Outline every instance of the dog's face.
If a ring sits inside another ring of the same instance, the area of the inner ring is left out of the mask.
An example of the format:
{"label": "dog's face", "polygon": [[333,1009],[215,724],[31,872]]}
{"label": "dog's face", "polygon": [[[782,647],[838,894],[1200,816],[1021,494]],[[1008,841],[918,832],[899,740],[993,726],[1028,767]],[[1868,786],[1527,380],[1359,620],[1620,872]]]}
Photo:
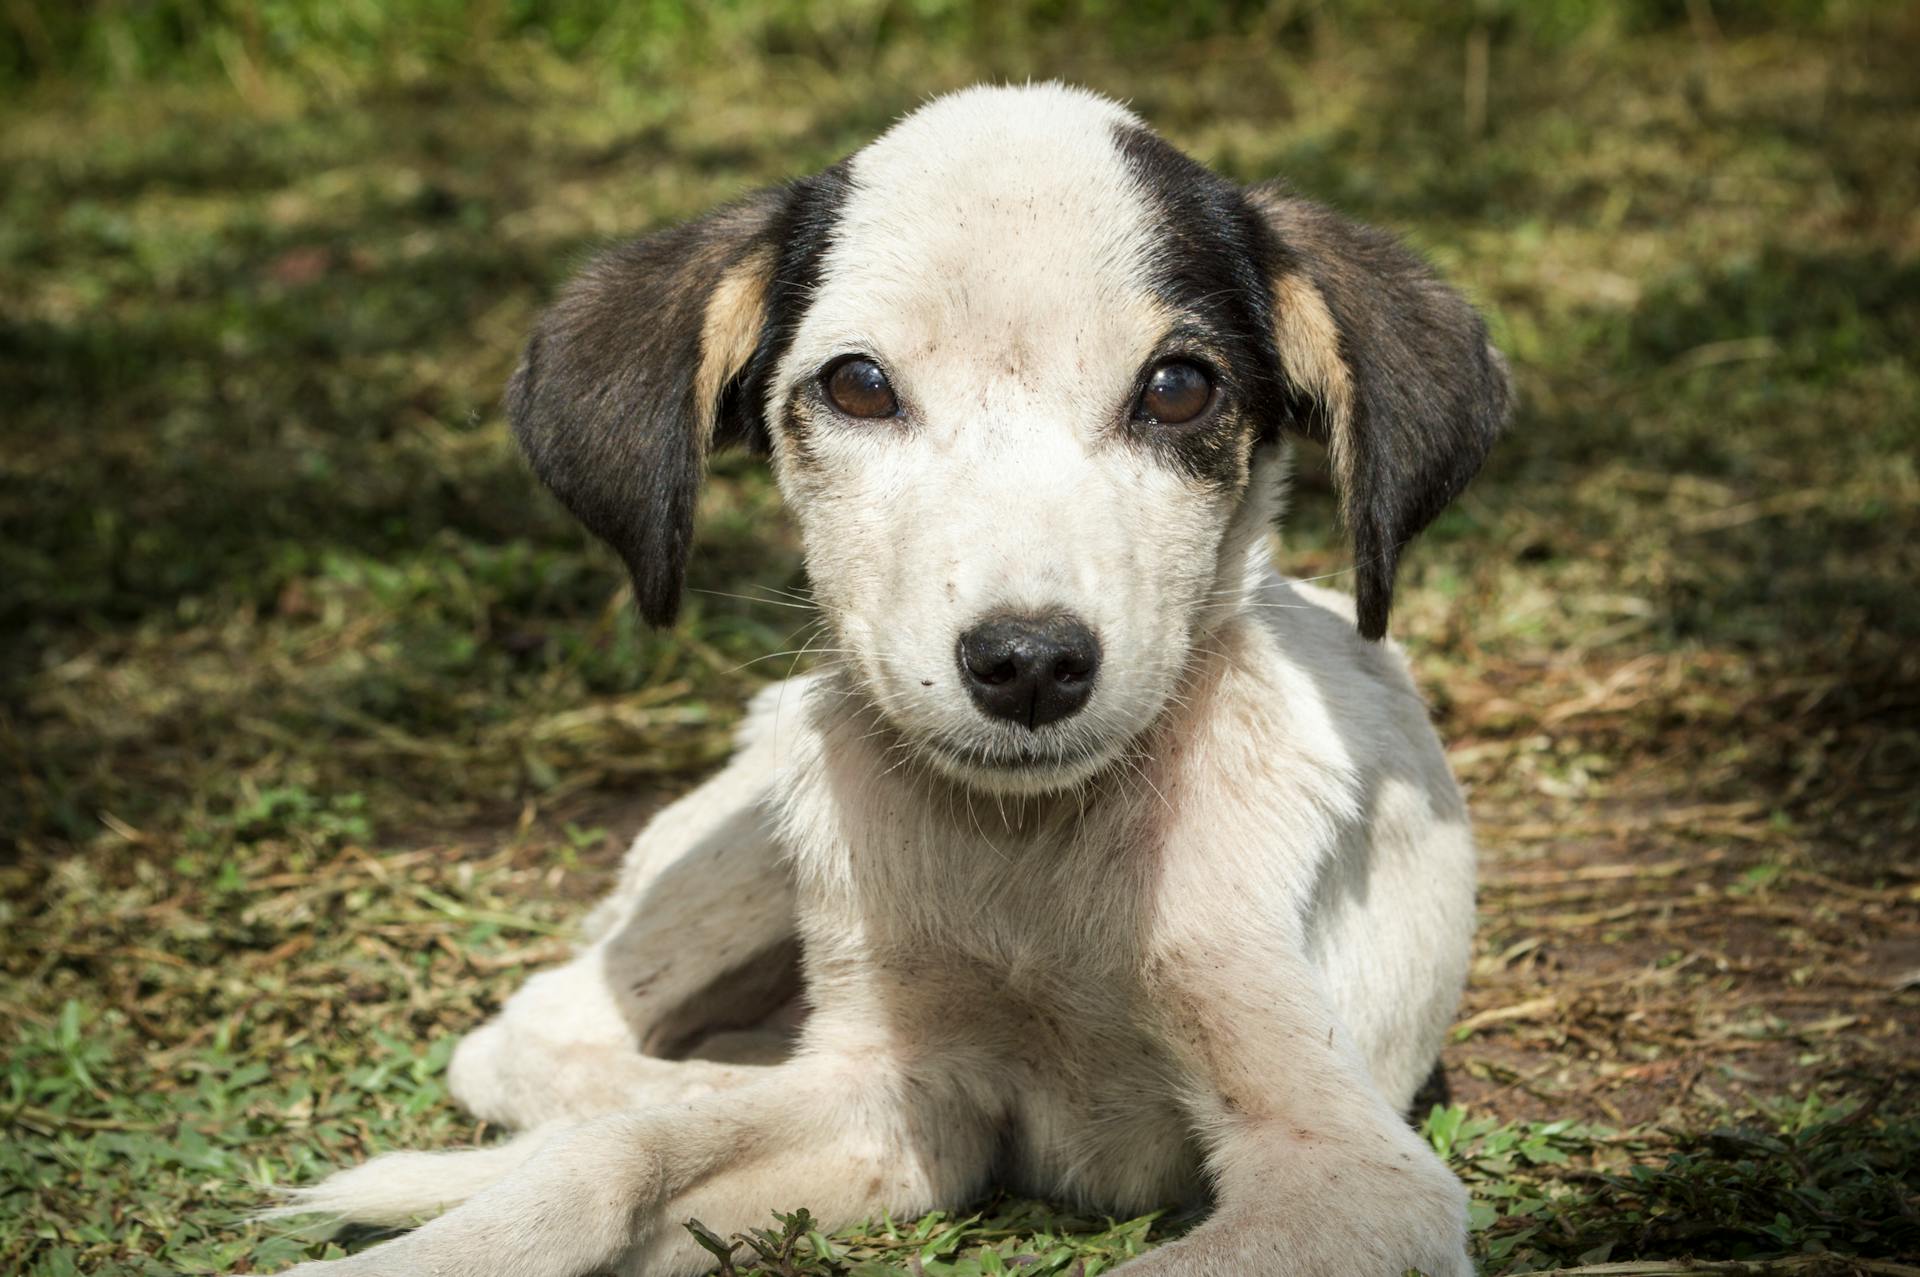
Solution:
{"label": "dog's face", "polygon": [[1289,428],[1329,443],[1355,538],[1362,632],[1383,632],[1397,550],[1472,476],[1505,412],[1505,377],[1474,313],[1391,241],[1269,187],[1241,190],[1183,157],[1116,105],[1078,91],[1050,87],[973,90],[934,102],[831,171],[608,253],[561,298],[537,331],[509,395],[516,431],[546,482],[629,562],[642,610],[658,624],[675,615],[704,455],[715,442],[765,448],[804,537],[815,594],[868,697],[913,748],[946,772],[983,789],[1030,793],[1074,785],[1109,765],[1162,710],[1208,621],[1233,610],[1251,544],[1277,500],[1282,439]]}
{"label": "dog's face", "polygon": [[766,412],[779,482],[804,534],[814,591],[881,711],[936,762],[977,785],[1051,788],[1096,771],[1159,713],[1216,586],[1223,540],[1247,486],[1261,404],[1275,391],[1271,343],[1234,340],[1252,319],[1229,293],[1210,306],[1169,285],[1170,227],[1125,151],[1138,126],[1110,104],[1075,95],[974,93],[935,104],[851,159],[844,195],[812,298],[767,386]]}

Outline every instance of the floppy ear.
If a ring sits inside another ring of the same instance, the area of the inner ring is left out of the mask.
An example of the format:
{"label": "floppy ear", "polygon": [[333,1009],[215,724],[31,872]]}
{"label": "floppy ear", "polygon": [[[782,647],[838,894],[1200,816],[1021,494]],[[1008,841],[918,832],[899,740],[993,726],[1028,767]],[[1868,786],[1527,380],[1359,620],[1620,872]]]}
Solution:
{"label": "floppy ear", "polygon": [[651,625],[669,625],[677,615],[699,491],[708,453],[715,444],[764,442],[761,408],[740,382],[761,338],[778,254],[778,232],[792,187],[758,193],[703,218],[609,249],[590,263],[541,317],[507,389],[507,406],[514,433],[536,473],[582,523],[619,553],[632,575],[638,609]]}
{"label": "floppy ear", "polygon": [[1506,419],[1510,387],[1505,360],[1488,343],[1485,325],[1470,305],[1391,235],[1347,220],[1319,205],[1294,197],[1280,184],[1251,187],[1246,194],[1272,234],[1271,277],[1275,332],[1283,371],[1297,405],[1293,428],[1328,447],[1354,549],[1359,629],[1370,640],[1385,634],[1399,552],[1463,489],[1479,468]]}

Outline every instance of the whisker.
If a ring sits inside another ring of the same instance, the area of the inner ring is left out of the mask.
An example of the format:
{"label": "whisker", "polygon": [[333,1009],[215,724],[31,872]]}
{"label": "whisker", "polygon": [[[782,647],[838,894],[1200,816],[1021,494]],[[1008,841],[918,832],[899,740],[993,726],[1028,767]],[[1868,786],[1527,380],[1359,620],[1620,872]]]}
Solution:
{"label": "whisker", "polygon": [[[753,658],[732,668],[727,673],[731,674],[763,661],[785,656],[802,656],[810,650],[822,655],[830,654],[851,655],[855,650],[846,648],[813,648],[803,646],[799,648],[769,653]],[[789,676],[793,673],[790,667]]]}
{"label": "whisker", "polygon": [[798,610],[815,610],[815,605],[809,601],[805,603],[789,602],[771,598],[695,587],[692,592],[774,606],[792,608]]}
{"label": "whisker", "polygon": [[752,587],[790,598],[810,603],[814,601],[814,595],[810,589],[790,590],[779,587],[756,583]]}
{"label": "whisker", "polygon": [[[781,690],[777,697],[772,732],[776,746],[779,738],[779,725],[784,706],[785,689],[791,684],[794,670],[814,640],[810,640],[795,653],[785,677],[780,684]],[[821,634],[815,637],[824,637],[830,627],[823,625]],[[839,651],[845,651],[850,649],[835,649]]]}

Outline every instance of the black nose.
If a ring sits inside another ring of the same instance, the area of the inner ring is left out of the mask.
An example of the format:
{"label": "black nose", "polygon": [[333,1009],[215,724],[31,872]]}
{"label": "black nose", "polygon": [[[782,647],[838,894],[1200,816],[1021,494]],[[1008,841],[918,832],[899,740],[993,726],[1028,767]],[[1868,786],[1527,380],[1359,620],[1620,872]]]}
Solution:
{"label": "black nose", "polygon": [[961,672],[976,704],[990,716],[1034,728],[1069,717],[1087,704],[1101,657],[1098,639],[1081,621],[1070,615],[1058,613],[1040,617],[996,617],[980,622],[960,636],[958,651]]}

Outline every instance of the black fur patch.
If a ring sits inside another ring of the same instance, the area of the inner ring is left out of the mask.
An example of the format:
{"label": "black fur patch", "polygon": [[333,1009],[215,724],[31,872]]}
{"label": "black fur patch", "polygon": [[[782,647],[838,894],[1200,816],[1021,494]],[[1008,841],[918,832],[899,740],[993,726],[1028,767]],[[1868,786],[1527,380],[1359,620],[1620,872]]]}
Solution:
{"label": "black fur patch", "polygon": [[[1352,385],[1351,417],[1342,442],[1351,472],[1344,497],[1354,546],[1359,628],[1367,638],[1380,638],[1386,629],[1399,554],[1475,476],[1508,417],[1509,385],[1504,361],[1489,346],[1485,325],[1473,308],[1394,237],[1296,197],[1278,183],[1250,190],[1251,202],[1261,209],[1273,242],[1268,255],[1282,271],[1302,275],[1316,287],[1331,314]],[[1325,442],[1330,418],[1322,412],[1295,418],[1296,428]]]}
{"label": "black fur patch", "polygon": [[[768,298],[768,315],[757,347],[741,378],[743,392],[755,405],[758,433],[751,443],[760,452],[770,447],[764,409],[774,388],[772,382],[810,305],[820,281],[823,258],[833,242],[841,212],[852,190],[849,161],[842,160],[806,182],[789,205],[781,229],[780,251]],[[805,455],[804,416],[790,412],[785,417],[799,453]]]}
{"label": "black fur patch", "polygon": [[1216,368],[1225,400],[1220,411],[1191,427],[1147,427],[1139,436],[1166,451],[1183,469],[1210,484],[1226,487],[1243,482],[1252,444],[1275,438],[1292,410],[1273,340],[1271,289],[1262,254],[1267,238],[1256,214],[1246,204],[1239,189],[1142,127],[1116,127],[1115,142],[1157,216],[1154,290],[1187,329],[1179,348],[1205,353]]}
{"label": "black fur patch", "polygon": [[[515,434],[536,473],[582,523],[619,553],[630,571],[640,612],[653,625],[669,625],[677,615],[692,537],[694,513],[709,446],[741,445],[764,452],[769,437],[764,408],[766,381],[789,342],[811,291],[847,187],[843,164],[821,175],[757,193],[706,217],[617,246],[591,262],[544,314],[508,387],[507,406]],[[711,440],[698,429],[706,406],[693,402],[708,303],[725,272],[755,252],[771,253],[775,262],[759,339],[744,369],[720,388]]]}
{"label": "black fur patch", "polygon": [[[1487,345],[1485,326],[1472,308],[1390,235],[1348,221],[1275,185],[1242,191],[1141,127],[1116,128],[1116,144],[1159,215],[1161,242],[1156,290],[1177,312],[1192,319],[1222,356],[1237,409],[1256,444],[1274,439],[1282,428],[1328,443],[1332,410],[1307,391],[1313,378],[1281,366],[1275,341],[1273,284],[1286,275],[1305,277],[1324,298],[1338,335],[1339,355],[1352,384],[1352,411],[1339,444],[1352,463],[1344,502],[1352,523],[1360,632],[1372,639],[1384,635],[1399,553],[1464,487],[1480,467],[1507,414],[1508,389],[1504,366]],[[1214,432],[1153,435],[1193,472],[1219,482],[1234,451]]]}

